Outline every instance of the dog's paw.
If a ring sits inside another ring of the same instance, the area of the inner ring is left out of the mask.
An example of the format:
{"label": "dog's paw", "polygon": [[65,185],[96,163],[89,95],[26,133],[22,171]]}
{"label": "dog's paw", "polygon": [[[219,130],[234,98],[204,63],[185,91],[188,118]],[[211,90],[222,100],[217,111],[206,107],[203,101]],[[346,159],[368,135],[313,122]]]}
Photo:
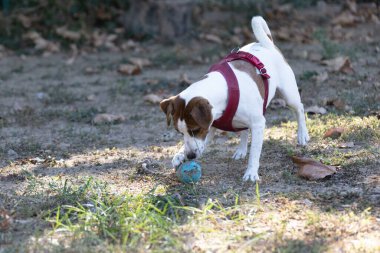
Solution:
{"label": "dog's paw", "polygon": [[238,148],[234,154],[232,158],[236,160],[243,159],[245,158],[247,153],[247,149]]}
{"label": "dog's paw", "polygon": [[258,181],[260,181],[260,179],[257,173],[255,173],[251,171],[246,171],[243,177],[244,182],[245,181],[249,181],[249,180],[253,182]]}
{"label": "dog's paw", "polygon": [[185,156],[184,153],[180,152],[178,153],[173,157],[172,162],[173,167],[177,167],[185,160]]}
{"label": "dog's paw", "polygon": [[299,129],[298,132],[298,144],[304,146],[307,144],[310,139],[310,137],[309,137],[307,129]]}

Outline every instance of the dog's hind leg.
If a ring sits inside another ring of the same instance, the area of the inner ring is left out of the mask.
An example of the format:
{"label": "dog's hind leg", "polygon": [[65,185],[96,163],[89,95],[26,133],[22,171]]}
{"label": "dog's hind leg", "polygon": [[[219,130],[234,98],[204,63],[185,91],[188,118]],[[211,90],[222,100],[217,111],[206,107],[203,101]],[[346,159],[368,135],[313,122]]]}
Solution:
{"label": "dog's hind leg", "polygon": [[297,119],[298,125],[298,143],[301,145],[306,145],[309,140],[308,130],[307,130],[305,117],[303,104],[301,102],[300,96],[294,74],[290,67],[289,67],[284,74],[281,79],[281,83],[278,87],[281,94],[290,108],[295,111]]}
{"label": "dog's hind leg", "polygon": [[248,130],[243,130],[245,131],[241,131],[240,136],[240,143],[235,153],[234,152],[233,159],[235,159],[236,160],[245,158],[247,153],[248,139],[249,134]]}

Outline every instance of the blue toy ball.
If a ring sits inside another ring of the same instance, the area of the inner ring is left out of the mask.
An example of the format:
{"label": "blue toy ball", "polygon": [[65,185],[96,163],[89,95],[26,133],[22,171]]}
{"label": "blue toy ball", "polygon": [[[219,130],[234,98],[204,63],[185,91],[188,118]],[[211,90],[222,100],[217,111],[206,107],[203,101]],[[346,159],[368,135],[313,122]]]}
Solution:
{"label": "blue toy ball", "polygon": [[176,174],[179,180],[184,183],[196,183],[201,177],[201,165],[194,161],[187,161],[179,166],[176,170]]}

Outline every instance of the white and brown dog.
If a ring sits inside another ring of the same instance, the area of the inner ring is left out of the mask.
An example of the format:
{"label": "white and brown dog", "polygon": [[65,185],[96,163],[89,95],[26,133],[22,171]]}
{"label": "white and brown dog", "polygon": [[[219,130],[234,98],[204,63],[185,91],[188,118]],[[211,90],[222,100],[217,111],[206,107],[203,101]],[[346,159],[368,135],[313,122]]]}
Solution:
{"label": "white and brown dog", "polygon": [[[263,73],[245,61],[234,61],[228,63],[236,78],[240,92],[236,111],[232,120],[232,126],[237,129],[250,128],[252,139],[248,167],[244,175],[243,180],[259,180],[258,170],[264,135],[265,122],[264,113],[268,102],[274,97],[277,87],[288,105],[296,112],[298,127],[298,143],[303,146],[309,141],[304,112],[293,71],[273,42],[270,31],[263,17],[252,17],[252,30],[259,43],[252,43],[241,48],[238,52],[246,52],[255,56],[265,65],[266,72],[270,75],[266,98],[263,95],[262,79],[256,77]],[[171,162],[175,168],[184,161],[199,158],[205,150],[206,145],[212,138],[215,132],[213,125],[214,121],[220,118],[226,109],[229,97],[229,87],[225,77],[219,71],[211,71],[201,80],[194,83],[179,94],[164,100],[159,104],[167,117],[168,127],[172,120],[176,130],[184,135],[184,145],[174,157]],[[240,135],[241,141],[232,158],[236,159],[246,158],[249,134],[248,130],[243,130]]]}

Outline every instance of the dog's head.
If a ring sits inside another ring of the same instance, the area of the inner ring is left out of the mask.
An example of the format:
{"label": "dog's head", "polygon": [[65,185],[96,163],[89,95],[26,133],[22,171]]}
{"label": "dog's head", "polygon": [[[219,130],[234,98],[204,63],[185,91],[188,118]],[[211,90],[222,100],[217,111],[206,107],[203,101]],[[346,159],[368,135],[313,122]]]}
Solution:
{"label": "dog's head", "polygon": [[199,158],[204,151],[206,138],[213,121],[212,108],[208,100],[202,97],[193,97],[186,105],[186,101],[178,95],[164,100],[160,103],[161,110],[166,114],[168,127],[173,121],[174,128],[184,136],[185,149],[184,152],[188,160]]}

